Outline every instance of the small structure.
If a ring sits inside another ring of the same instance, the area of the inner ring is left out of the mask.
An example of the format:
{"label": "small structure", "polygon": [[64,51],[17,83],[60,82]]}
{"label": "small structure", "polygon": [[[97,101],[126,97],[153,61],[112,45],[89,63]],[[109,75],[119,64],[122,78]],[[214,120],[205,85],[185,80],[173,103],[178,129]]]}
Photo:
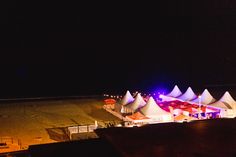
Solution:
{"label": "small structure", "polygon": [[138,123],[147,123],[151,120],[149,118],[139,112],[137,112],[131,115],[126,116],[126,118],[127,120],[137,124]]}
{"label": "small structure", "polygon": [[72,140],[72,136],[73,134],[86,133],[94,132],[95,129],[97,129],[98,125],[96,120],[94,124],[86,125],[82,125],[70,126],[66,129],[68,130],[67,132],[70,139]]}
{"label": "small structure", "polygon": [[181,114],[179,115],[174,117],[174,121],[177,122],[189,122],[195,120],[197,120],[197,118],[184,115],[185,114]]}
{"label": "small structure", "polygon": [[108,99],[105,99],[104,101],[106,105],[106,107],[111,109],[115,109],[116,100],[114,99],[110,99],[112,98]]}

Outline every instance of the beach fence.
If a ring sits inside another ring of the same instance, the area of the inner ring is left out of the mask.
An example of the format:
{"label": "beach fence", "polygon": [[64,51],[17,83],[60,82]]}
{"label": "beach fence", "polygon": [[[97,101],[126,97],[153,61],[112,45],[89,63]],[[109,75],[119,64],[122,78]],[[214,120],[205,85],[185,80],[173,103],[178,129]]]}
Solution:
{"label": "beach fence", "polygon": [[96,130],[98,126],[97,123],[97,121],[95,121],[95,124],[86,125],[82,125],[72,126],[67,127],[67,133],[71,141],[72,139],[73,141],[72,135],[75,134],[86,133],[90,133],[94,132],[95,128]]}
{"label": "beach fence", "polygon": [[0,137],[0,143],[13,144],[14,142],[14,141],[13,137]]}
{"label": "beach fence", "polygon": [[0,137],[0,153],[2,153],[10,151],[17,151],[23,149],[22,144],[20,139],[15,139],[12,137]]}
{"label": "beach fence", "polygon": [[15,139],[12,137],[0,137],[0,143],[12,144],[19,145],[20,149],[22,145],[22,143],[20,139]]}

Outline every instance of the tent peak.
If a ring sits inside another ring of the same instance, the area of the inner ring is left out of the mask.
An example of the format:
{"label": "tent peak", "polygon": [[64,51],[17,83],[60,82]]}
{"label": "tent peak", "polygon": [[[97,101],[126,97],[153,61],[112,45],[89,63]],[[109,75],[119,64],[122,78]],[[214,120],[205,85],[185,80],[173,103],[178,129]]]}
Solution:
{"label": "tent peak", "polygon": [[184,94],[178,97],[178,99],[184,100],[185,101],[189,101],[197,98],[196,94],[194,93],[191,87],[188,87],[188,88]]}
{"label": "tent peak", "polygon": [[168,94],[166,95],[169,96],[173,97],[177,97],[181,95],[182,95],[182,93],[178,87],[179,86],[175,85],[171,92]]}
{"label": "tent peak", "polygon": [[149,98],[147,102],[147,104],[152,103],[156,103],[153,97],[152,96],[150,97]]}
{"label": "tent peak", "polygon": [[125,96],[122,98],[121,103],[122,105],[126,105],[131,102],[135,100],[134,99],[130,92],[128,91],[130,90],[127,90]]}
{"label": "tent peak", "polygon": [[227,90],[221,98],[220,101],[228,103],[232,102],[236,102],[235,101],[232,97],[228,91]]}

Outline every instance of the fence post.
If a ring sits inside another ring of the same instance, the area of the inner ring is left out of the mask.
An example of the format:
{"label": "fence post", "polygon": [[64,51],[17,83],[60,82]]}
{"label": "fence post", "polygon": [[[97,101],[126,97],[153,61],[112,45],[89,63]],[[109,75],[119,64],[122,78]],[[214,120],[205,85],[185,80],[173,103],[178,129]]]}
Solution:
{"label": "fence post", "polygon": [[21,141],[22,140],[18,139],[18,144],[20,148],[21,150],[22,148],[22,146]]}

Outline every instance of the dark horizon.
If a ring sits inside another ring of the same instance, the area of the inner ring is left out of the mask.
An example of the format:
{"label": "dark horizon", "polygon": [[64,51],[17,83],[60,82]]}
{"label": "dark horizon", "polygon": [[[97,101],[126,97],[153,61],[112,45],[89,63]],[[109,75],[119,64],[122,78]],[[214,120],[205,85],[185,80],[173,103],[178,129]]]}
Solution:
{"label": "dark horizon", "polygon": [[183,88],[190,86],[199,90],[213,84],[220,85],[236,84],[236,64],[234,55],[236,46],[235,41],[235,22],[236,16],[233,1],[221,1],[207,2],[178,2],[169,4],[162,2],[154,8],[149,7],[144,9],[127,8],[121,12],[120,8],[103,8],[99,6],[92,6],[88,9],[77,7],[69,3],[53,5],[48,4],[47,7],[34,4],[25,4],[13,1],[8,3],[3,12],[4,33],[2,47],[0,48],[1,56],[0,68],[1,72],[0,85],[0,97],[36,96],[79,95],[124,92],[128,89],[133,90],[146,90],[160,87],[170,89],[176,84]]}

